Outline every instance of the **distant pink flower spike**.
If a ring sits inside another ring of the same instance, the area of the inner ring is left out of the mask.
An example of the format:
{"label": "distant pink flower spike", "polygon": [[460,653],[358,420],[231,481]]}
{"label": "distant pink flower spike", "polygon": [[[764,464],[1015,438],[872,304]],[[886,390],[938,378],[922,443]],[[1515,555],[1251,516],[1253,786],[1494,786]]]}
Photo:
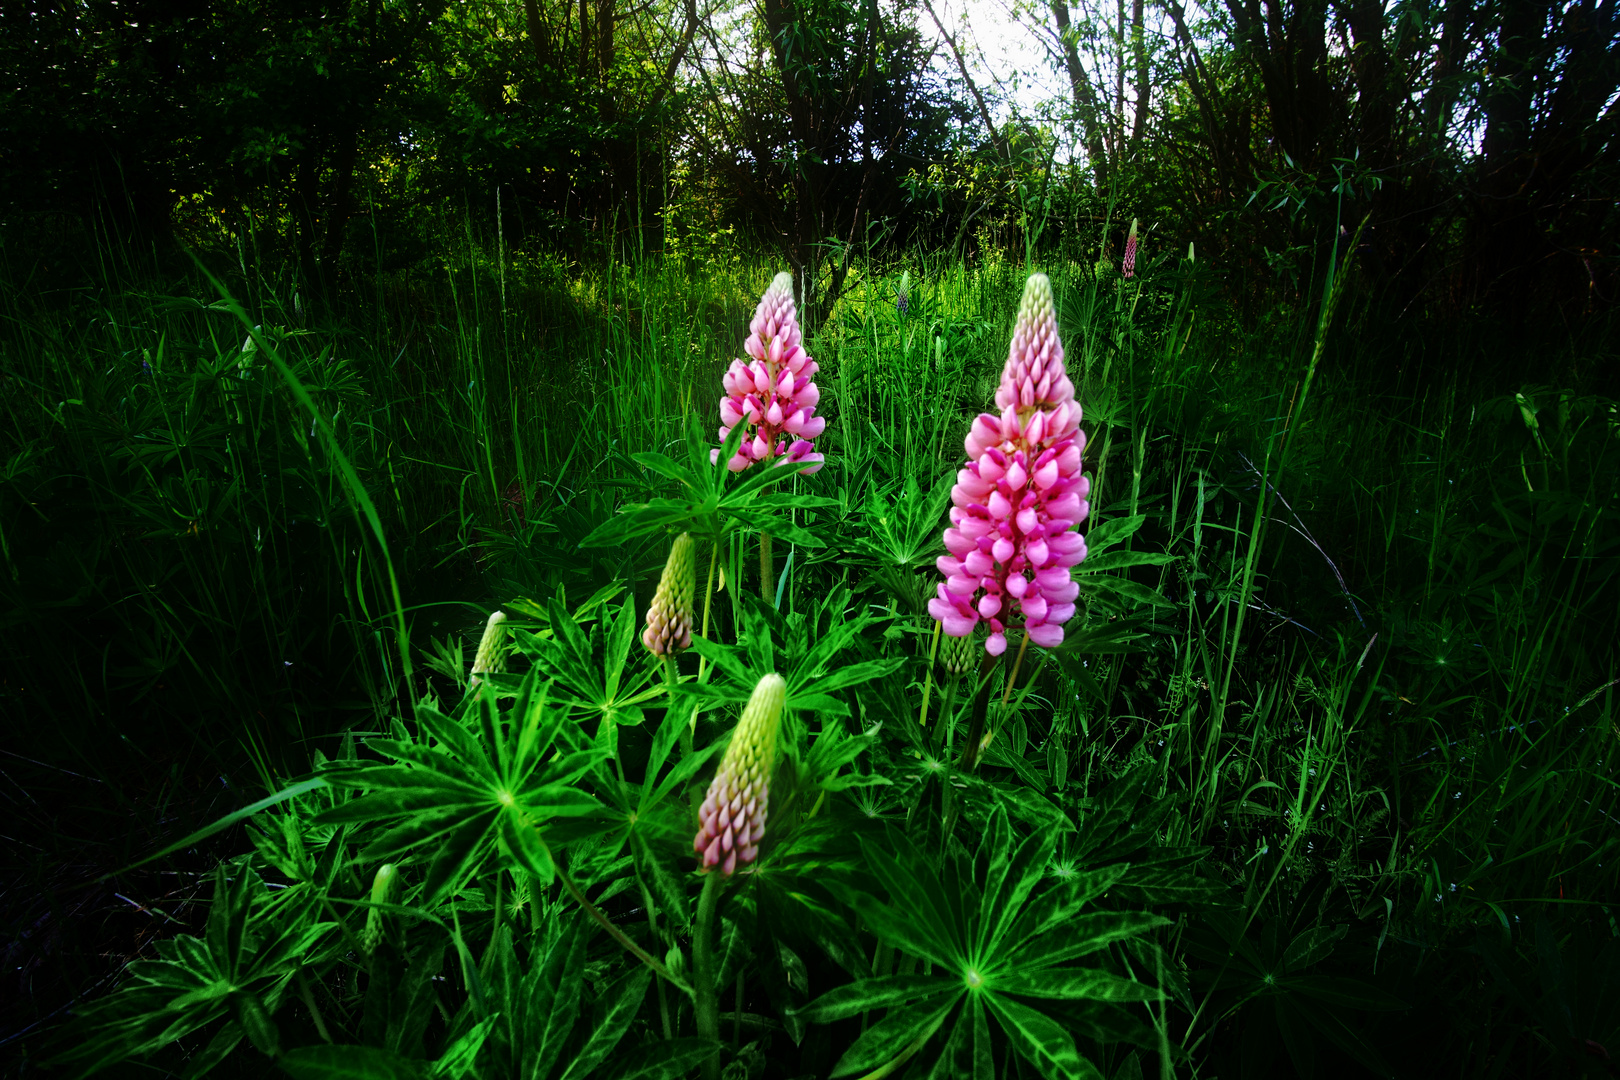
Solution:
{"label": "distant pink flower spike", "polygon": [[1078,588],[1069,571],[1087,555],[1083,538],[1071,529],[1088,515],[1089,480],[1080,473],[1085,436],[1078,426],[1082,414],[1065,370],[1050,281],[1038,273],[1028,279],[995,402],[1001,414],[983,413],[974,420],[964,443],[969,462],[958,472],[944,541],[949,553],[935,563],[945,579],[928,605],[930,612],[952,638],[970,635],[981,620],[989,624],[986,652],[998,656],[1007,649],[1006,629],[1020,618],[1031,642],[1049,648],[1063,641],[1063,625],[1074,613]]}
{"label": "distant pink flower spike", "polygon": [[1135,277],[1135,265],[1138,248],[1138,220],[1133,218],[1127,237],[1123,263],[1123,277],[1129,279]]}
{"label": "distant pink flower spike", "polygon": [[[804,466],[798,472],[809,475],[823,467],[823,454],[814,452],[813,441],[825,429],[825,419],[813,416],[820,394],[812,378],[820,367],[803,349],[792,288],[792,275],[786,272],[776,275],[756,309],[744,347],[752,362],[734,360],[722,380],[725,396],[720,401],[720,438],[723,443],[740,422],[754,429],[751,437],[745,434],[736,454],[726,464],[731,471],[739,472],[758,462],[785,456],[790,461]],[[711,461],[718,461],[719,449],[711,451]]]}

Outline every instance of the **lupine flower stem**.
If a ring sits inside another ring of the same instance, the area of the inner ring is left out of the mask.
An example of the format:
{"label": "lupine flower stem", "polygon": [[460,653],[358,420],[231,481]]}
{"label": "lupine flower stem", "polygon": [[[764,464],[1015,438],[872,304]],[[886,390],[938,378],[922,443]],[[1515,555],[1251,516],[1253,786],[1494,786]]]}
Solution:
{"label": "lupine flower stem", "polygon": [[[648,920],[651,941],[656,944],[660,942],[654,900],[639,870],[636,870],[637,883],[641,892]],[[673,1038],[669,1009],[664,985],[661,979],[657,984],[657,991],[661,1026],[665,1039]]]}
{"label": "lupine flower stem", "polygon": [[1007,679],[1001,704],[1004,710],[1006,708],[1012,689],[1016,682],[1030,638],[1027,633],[1022,636],[1019,649],[1016,655],[1012,670]]}
{"label": "lupine flower stem", "polygon": [[688,995],[694,995],[693,987],[632,941],[593,904],[572,880],[557,861],[542,837],[537,837],[543,849],[551,860],[557,877],[570,895],[591,918],[604,928],[612,939],[655,972]]}
{"label": "lupine flower stem", "polygon": [[762,532],[760,536],[760,581],[762,596],[767,604],[772,604],[774,600],[774,570],[772,554],[772,539],[770,535]]}
{"label": "lupine flower stem", "polygon": [[928,709],[932,688],[932,674],[938,655],[942,624],[936,621],[931,639],[930,655],[925,676],[925,685],[918,720],[919,728],[926,728],[928,720]]}
{"label": "lupine flower stem", "polygon": [[[705,591],[703,619],[701,635],[706,641],[709,637],[710,617],[720,547],[719,540],[712,543],[711,559]],[[702,683],[706,669],[707,662],[705,657],[700,657],[697,681]]]}
{"label": "lupine flower stem", "polygon": [[[719,1041],[719,1014],[713,951],[714,925],[719,894],[725,877],[717,873],[705,874],[705,883],[700,898],[694,927],[693,954],[696,991],[694,998],[694,1011],[698,1037]],[[703,1080],[717,1080],[720,1075],[720,1062],[718,1049],[702,1063]]]}
{"label": "lupine flower stem", "polygon": [[[933,741],[936,746],[945,740],[945,736],[952,726],[954,699],[956,690],[961,676],[951,675],[946,682],[943,692],[940,708],[940,717],[933,736]],[[949,745],[947,742],[946,751],[949,755]]]}
{"label": "lupine flower stem", "polygon": [[959,770],[970,773],[976,765],[988,712],[991,678],[1000,657],[986,653],[981,662],[978,675],[979,683],[974,702],[972,717],[959,763]]}

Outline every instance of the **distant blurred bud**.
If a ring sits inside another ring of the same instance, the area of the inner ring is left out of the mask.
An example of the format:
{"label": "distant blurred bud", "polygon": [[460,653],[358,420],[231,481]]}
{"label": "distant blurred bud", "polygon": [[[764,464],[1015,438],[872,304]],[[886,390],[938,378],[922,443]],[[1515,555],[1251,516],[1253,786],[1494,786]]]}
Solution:
{"label": "distant blurred bud", "polygon": [[695,542],[689,534],[682,533],[675,539],[653,599],[648,609],[646,626],[642,637],[643,645],[656,655],[663,656],[679,653],[691,647],[695,585]]}
{"label": "distant blurred bud", "polygon": [[483,675],[504,672],[504,624],[508,618],[502,611],[495,611],[489,618],[476,653],[471,678],[471,685],[477,686],[482,680]]}

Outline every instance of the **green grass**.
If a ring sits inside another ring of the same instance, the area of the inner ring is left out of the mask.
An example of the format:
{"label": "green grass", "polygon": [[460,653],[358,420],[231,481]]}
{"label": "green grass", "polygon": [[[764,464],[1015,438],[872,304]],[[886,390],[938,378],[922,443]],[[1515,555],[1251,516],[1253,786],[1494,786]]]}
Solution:
{"label": "green grass", "polygon": [[[858,767],[896,781],[828,795],[847,827],[914,820],[929,797],[927,741],[909,741],[921,703],[956,746],[985,712],[993,738],[977,777],[1058,809],[1078,828],[1055,843],[1054,875],[1107,851],[1135,853],[1137,898],[1172,917],[1148,947],[1116,946],[1109,963],[1168,992],[1138,1017],[1179,1046],[1174,1075],[1404,1075],[1509,1076],[1596,1062],[1586,1039],[1620,1053],[1614,1022],[1616,835],[1620,413],[1594,380],[1613,345],[1562,342],[1529,361],[1488,347],[1447,369],[1396,359],[1411,343],[1360,307],[1353,274],[1334,326],[1319,335],[1314,313],[1280,312],[1265,331],[1235,328],[1210,290],[1211,268],[1169,260],[1127,283],[1081,256],[1051,262],[1070,371],[1086,414],[1093,548],[1141,556],[1086,575],[1068,650],[1026,663],[1004,713],[1000,665],[981,699],[931,667],[930,595],[942,521],[929,497],[960,463],[966,421],[992,397],[1027,267],[995,258],[973,266],[925,255],[861,268],[807,345],[820,364],[827,468],[789,488],[831,503],[795,514],[827,547],[776,546],[784,637],[860,627],[844,663],[892,661],[895,674],[846,693],[849,734],[885,724]],[[39,896],[9,932],[68,918],[61,896],[118,907],[96,876],[128,864],[339,753],[338,733],[396,730],[425,695],[452,711],[487,611],[505,604],[559,633],[553,597],[606,637],[611,609],[574,610],[615,581],[643,612],[667,550],[660,536],[583,550],[578,543],[625,506],[670,493],[632,454],[682,455],[689,427],[714,435],[720,375],[773,268],[751,260],[569,267],[461,237],[447,242],[440,269],[376,276],[337,319],[244,264],[209,263],[303,391],[304,401],[199,274],[153,275],[120,255],[72,294],[28,289],[30,267],[11,262],[0,327],[7,409],[0,490],[6,715],[18,717],[13,801],[30,837],[7,886]],[[494,964],[504,903],[530,908],[511,931],[544,936],[532,881],[494,870],[492,905],[468,907],[445,969],[467,994],[466,964]],[[150,932],[112,921],[100,966],[29,944],[19,953],[54,979],[59,1002],[118,972],[118,954],[150,956]],[[323,1018],[353,1043],[380,1039],[342,949],[332,946]],[[711,637],[728,644],[750,630],[751,547],[735,538]],[[784,1075],[824,1074],[854,1035],[819,1028],[801,1047],[781,1032],[761,1051]],[[747,1013],[793,1023],[769,984],[785,961],[756,951],[739,986]],[[1112,1076],[1159,1068],[1158,1035],[1141,1045],[1086,1043]],[[568,865],[612,912],[620,882],[583,839]],[[279,1017],[285,1046],[319,1041],[303,994],[287,990]],[[193,873],[252,845],[234,830],[176,857]],[[942,819],[972,851],[984,821],[970,803]],[[845,974],[826,956],[803,956],[820,995]],[[153,907],[162,881],[136,873],[118,891]],[[200,885],[175,897],[174,917],[200,925]],[[700,747],[730,723],[718,703],[697,728]],[[1135,821],[1151,834],[1098,850],[1099,838]],[[426,1029],[430,1047],[465,1029],[447,1016]],[[643,729],[624,728],[624,761],[646,753]],[[917,961],[879,939],[876,968]],[[661,1015],[648,995],[633,1029],[642,1039]],[[224,803],[198,791],[222,773],[231,788]],[[6,1017],[10,1036],[53,1010]],[[902,270],[913,283],[905,313],[894,302]],[[359,896],[359,866],[331,889]],[[1196,865],[1201,893],[1173,874]],[[362,515],[356,480],[386,544]],[[624,966],[601,938],[596,958]]]}

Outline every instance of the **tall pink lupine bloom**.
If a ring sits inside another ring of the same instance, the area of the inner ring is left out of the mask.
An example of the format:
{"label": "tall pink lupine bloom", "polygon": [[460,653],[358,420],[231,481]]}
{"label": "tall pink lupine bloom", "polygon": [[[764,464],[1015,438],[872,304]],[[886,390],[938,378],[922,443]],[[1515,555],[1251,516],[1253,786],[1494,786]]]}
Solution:
{"label": "tall pink lupine bloom", "polygon": [[1128,233],[1123,260],[1123,277],[1129,279],[1135,277],[1135,265],[1138,248],[1138,220],[1133,218]]}
{"label": "tall pink lupine bloom", "polygon": [[1021,621],[1032,643],[1050,648],[1064,640],[1063,625],[1073,615],[1078,588],[1069,571],[1087,555],[1083,538],[1072,529],[1088,514],[1089,480],[1080,473],[1085,434],[1078,427],[1082,414],[1064,366],[1050,281],[1038,273],[1026,283],[1007,362],[994,400],[1001,414],[982,413],[974,421],[964,443],[968,459],[952,490],[951,526],[943,534],[948,553],[935,564],[945,577],[928,609],[948,636],[966,637],[982,619],[990,625],[986,651],[999,656],[1007,648],[1006,630]]}
{"label": "tall pink lupine bloom", "polygon": [[825,419],[813,415],[820,393],[812,378],[820,367],[803,349],[792,288],[792,274],[778,273],[757,306],[744,347],[751,361],[734,360],[722,380],[726,395],[720,400],[720,440],[725,441],[740,422],[753,428],[753,436],[744,438],[736,454],[727,463],[732,472],[742,471],[752,464],[781,457],[804,464],[801,473],[810,474],[822,468],[823,455],[813,451],[813,441],[825,429]]}
{"label": "tall pink lupine bloom", "polygon": [[768,814],[769,783],[776,764],[778,735],[785,703],[787,683],[781,676],[774,673],[762,677],[749,699],[699,811],[700,826],[693,842],[704,872],[717,867],[725,877],[757,858]]}

